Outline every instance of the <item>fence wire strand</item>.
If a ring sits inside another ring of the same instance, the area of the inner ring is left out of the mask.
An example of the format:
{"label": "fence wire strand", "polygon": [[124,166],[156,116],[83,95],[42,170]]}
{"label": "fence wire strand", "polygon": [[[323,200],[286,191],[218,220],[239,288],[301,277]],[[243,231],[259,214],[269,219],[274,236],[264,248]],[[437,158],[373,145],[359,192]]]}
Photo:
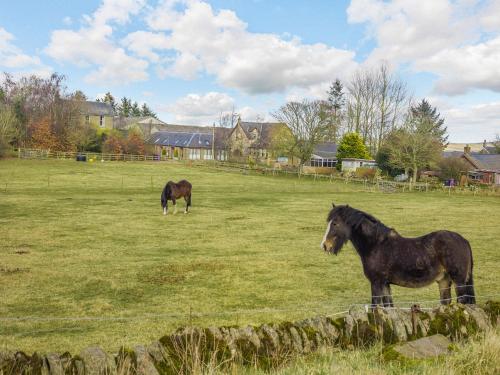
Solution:
{"label": "fence wire strand", "polygon": [[[259,314],[265,313],[272,314],[290,312],[302,312],[306,311],[315,312],[329,310],[332,312],[327,312],[323,315],[330,316],[336,316],[348,313],[352,307],[373,307],[372,303],[354,303],[346,305],[324,306],[306,308],[288,309],[274,309],[270,308],[254,309],[231,310],[223,312],[202,312],[198,313],[190,311],[185,313],[165,314],[148,314],[132,316],[90,316],[46,317],[27,316],[15,317],[0,317],[0,321],[5,322],[23,322],[21,321],[31,322],[70,321],[130,321],[151,320],[169,318],[175,318],[184,319],[187,317],[193,318],[216,317],[220,317]],[[398,308],[406,309],[403,307],[397,307],[401,305],[420,305],[433,304],[435,308],[442,301],[448,302],[454,300],[455,298],[424,300],[412,300],[393,302],[394,307],[384,307],[393,309]],[[500,293],[476,296],[476,300],[486,300],[491,298],[500,296]]]}

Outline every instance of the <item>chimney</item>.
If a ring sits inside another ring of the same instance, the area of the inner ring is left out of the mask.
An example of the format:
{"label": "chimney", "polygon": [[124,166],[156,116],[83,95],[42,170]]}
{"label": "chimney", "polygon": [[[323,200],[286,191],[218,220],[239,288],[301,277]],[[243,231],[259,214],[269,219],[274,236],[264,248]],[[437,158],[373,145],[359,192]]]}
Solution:
{"label": "chimney", "polygon": [[483,142],[483,148],[486,148],[487,144],[487,142],[485,139]]}
{"label": "chimney", "polygon": [[471,150],[471,148],[467,143],[466,146],[464,148],[464,153],[469,154],[470,154]]}

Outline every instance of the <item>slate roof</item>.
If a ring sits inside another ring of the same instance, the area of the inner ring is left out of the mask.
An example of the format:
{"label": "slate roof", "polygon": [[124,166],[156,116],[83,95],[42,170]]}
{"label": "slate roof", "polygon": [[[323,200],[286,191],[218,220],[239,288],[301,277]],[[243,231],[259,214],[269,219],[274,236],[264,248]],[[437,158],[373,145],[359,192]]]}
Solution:
{"label": "slate roof", "polygon": [[336,159],[336,156],[338,145],[332,142],[324,142],[316,145],[313,152],[313,156],[317,156],[323,159]]}
{"label": "slate roof", "polygon": [[114,116],[115,112],[112,106],[108,103],[93,101],[86,101],[81,103],[81,111],[84,115],[107,116]]}
{"label": "slate roof", "polygon": [[[153,134],[147,139],[146,143],[161,146],[167,146],[193,148],[198,148],[211,149],[213,136],[212,131],[212,127],[178,125],[177,125],[166,125],[161,127],[164,129]],[[224,149],[226,145],[226,141],[229,134],[232,129],[227,128],[215,127],[215,147],[218,149]]]}
{"label": "slate roof", "polygon": [[469,157],[471,161],[475,165],[477,169],[492,170],[500,172],[500,154],[484,154],[474,153],[472,154],[465,154],[464,156]]}
{"label": "slate roof", "polygon": [[275,129],[284,125],[280,123],[272,123],[268,122],[264,123],[258,122],[248,122],[240,121],[239,123],[248,138],[252,140],[252,130],[257,129],[258,136],[258,140],[249,147],[256,148],[260,148],[264,149],[269,148],[272,140],[272,131]]}

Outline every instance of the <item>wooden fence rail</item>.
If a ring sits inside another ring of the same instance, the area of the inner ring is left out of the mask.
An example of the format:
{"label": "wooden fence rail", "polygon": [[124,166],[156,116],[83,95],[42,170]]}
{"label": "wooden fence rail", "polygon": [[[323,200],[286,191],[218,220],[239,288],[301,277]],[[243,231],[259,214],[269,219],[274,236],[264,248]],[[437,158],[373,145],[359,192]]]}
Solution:
{"label": "wooden fence rail", "polygon": [[[334,174],[329,175],[317,174],[305,174],[298,171],[258,166],[250,166],[246,164],[236,163],[228,161],[206,160],[178,160],[188,166],[208,168],[216,169],[222,171],[243,173],[244,174],[259,174],[277,176],[288,176],[300,179],[312,179],[320,181],[330,180],[331,182],[336,181],[348,184],[355,184],[362,185],[366,189],[374,188],[373,189],[387,193],[411,191],[420,191],[424,192],[437,190],[441,191],[446,190],[449,194],[453,191],[470,191],[475,195],[482,192],[490,193],[489,189],[482,189],[474,185],[462,188],[454,187],[445,187],[440,184],[431,184],[424,182],[415,183],[391,181],[380,179],[374,179],[372,180]],[[114,154],[89,152],[68,152],[21,148],[17,150],[19,158],[28,159],[76,159],[77,155],[85,155],[87,160],[104,161],[162,161],[173,160],[164,156],[154,155]],[[496,194],[498,193],[495,189],[492,193]]]}
{"label": "wooden fence rail", "polygon": [[77,156],[81,155],[86,157],[87,161],[91,159],[98,161],[102,160],[107,161],[154,161],[167,160],[166,158],[158,155],[145,155],[123,154],[95,153],[97,152],[73,152],[57,151],[21,148],[17,150],[19,158],[26,159],[76,159]]}

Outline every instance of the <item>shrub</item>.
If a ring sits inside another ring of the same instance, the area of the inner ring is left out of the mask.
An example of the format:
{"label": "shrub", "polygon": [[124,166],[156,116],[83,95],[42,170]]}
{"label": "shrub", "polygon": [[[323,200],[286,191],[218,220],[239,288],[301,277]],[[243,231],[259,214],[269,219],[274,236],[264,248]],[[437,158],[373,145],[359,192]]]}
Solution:
{"label": "shrub", "polygon": [[377,172],[376,168],[360,167],[356,169],[355,174],[356,177],[359,178],[367,179],[372,180],[376,177],[377,173]]}
{"label": "shrub", "polygon": [[441,179],[444,180],[450,179],[452,178],[459,182],[462,172],[466,172],[469,169],[467,164],[462,158],[456,157],[449,157],[447,158],[443,158],[438,164],[439,168],[441,172]]}

